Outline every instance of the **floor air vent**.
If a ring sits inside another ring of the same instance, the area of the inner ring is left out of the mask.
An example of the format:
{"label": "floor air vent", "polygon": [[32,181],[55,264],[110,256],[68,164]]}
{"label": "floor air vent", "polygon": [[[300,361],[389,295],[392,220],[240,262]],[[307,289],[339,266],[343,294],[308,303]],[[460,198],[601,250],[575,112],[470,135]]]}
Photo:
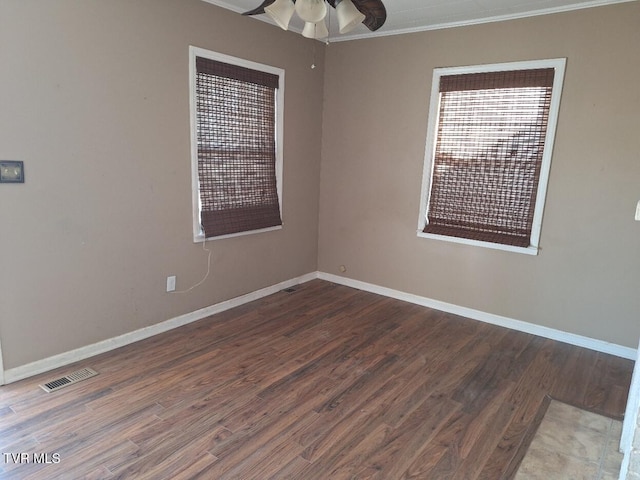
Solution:
{"label": "floor air vent", "polygon": [[98,374],[97,372],[89,368],[84,368],[68,375],[54,380],[41,385],[39,386],[44,390],[49,393],[55,391],[64,387],[81,381],[94,376]]}

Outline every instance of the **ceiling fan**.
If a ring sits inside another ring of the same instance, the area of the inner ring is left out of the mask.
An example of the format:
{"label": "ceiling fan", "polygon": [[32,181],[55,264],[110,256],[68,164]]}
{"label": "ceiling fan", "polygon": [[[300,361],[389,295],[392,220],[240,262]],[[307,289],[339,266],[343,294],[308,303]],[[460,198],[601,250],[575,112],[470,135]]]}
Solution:
{"label": "ceiling fan", "polygon": [[256,15],[266,13],[284,30],[288,30],[289,22],[295,12],[305,23],[302,35],[308,38],[326,38],[329,34],[325,21],[327,13],[327,3],[336,10],[340,33],[346,33],[362,22],[369,30],[374,31],[380,28],[386,20],[386,10],[381,0],[325,0],[303,0],[264,0],[262,4],[254,9],[243,13],[243,15]]}

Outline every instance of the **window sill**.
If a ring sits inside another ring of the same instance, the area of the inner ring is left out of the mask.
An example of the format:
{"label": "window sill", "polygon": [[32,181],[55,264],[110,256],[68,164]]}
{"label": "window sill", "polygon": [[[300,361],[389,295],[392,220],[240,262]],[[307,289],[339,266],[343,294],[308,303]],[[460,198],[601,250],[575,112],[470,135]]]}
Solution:
{"label": "window sill", "polygon": [[534,246],[524,247],[520,247],[489,242],[468,239],[457,237],[448,236],[425,233],[418,229],[417,235],[418,237],[450,242],[481,247],[529,255],[537,255],[539,251],[539,247]]}
{"label": "window sill", "polygon": [[218,236],[206,238],[203,233],[199,233],[194,236],[193,243],[200,243],[204,241],[218,240],[239,237],[254,234],[272,231],[280,230],[284,227],[281,225],[260,229]]}

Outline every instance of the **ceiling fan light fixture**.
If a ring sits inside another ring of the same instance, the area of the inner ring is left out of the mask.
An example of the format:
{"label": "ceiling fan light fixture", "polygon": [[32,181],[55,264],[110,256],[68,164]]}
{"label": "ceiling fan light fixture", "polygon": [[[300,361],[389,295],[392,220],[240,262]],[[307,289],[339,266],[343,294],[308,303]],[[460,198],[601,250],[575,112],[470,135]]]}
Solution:
{"label": "ceiling fan light fixture", "polygon": [[341,34],[349,32],[360,22],[373,33],[384,25],[387,17],[387,13],[382,0],[263,0],[261,4],[253,9],[242,13],[242,15],[251,16],[267,13],[276,24],[284,30],[288,30],[294,11],[305,24],[306,36],[310,38],[328,38],[329,34],[324,21],[328,14],[327,3],[336,10],[338,21],[338,29]]}
{"label": "ceiling fan light fixture", "polygon": [[365,15],[360,12],[350,0],[341,0],[336,3],[336,11],[339,27],[339,32],[342,34],[346,33],[352,30],[365,19]]}
{"label": "ceiling fan light fixture", "polygon": [[276,22],[276,24],[284,30],[288,30],[289,23],[295,10],[295,3],[291,0],[276,0],[274,3],[264,8],[269,17]]}
{"label": "ceiling fan light fixture", "polygon": [[321,21],[313,23],[314,22],[305,22],[305,25],[302,34],[304,37],[312,39],[320,39],[328,37],[329,33],[323,18]]}
{"label": "ceiling fan light fixture", "polygon": [[295,4],[295,11],[302,20],[309,23],[317,23],[323,20],[327,13],[327,9],[325,0],[297,0]]}

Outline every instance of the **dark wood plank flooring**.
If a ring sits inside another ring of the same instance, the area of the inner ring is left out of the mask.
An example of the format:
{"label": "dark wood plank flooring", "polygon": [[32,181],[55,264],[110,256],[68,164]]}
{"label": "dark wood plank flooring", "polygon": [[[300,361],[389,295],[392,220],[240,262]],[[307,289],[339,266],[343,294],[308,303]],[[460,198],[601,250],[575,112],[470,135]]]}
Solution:
{"label": "dark wood plank flooring", "polygon": [[[21,479],[319,479],[506,479],[512,477],[549,397],[619,419],[623,414],[633,364],[626,360],[317,280],[186,326],[68,367],[0,388],[0,479]],[[97,370],[99,375],[48,395],[36,385],[86,366]],[[33,454],[50,454],[49,463],[33,463]],[[15,462],[9,454],[27,453],[29,463]]]}

